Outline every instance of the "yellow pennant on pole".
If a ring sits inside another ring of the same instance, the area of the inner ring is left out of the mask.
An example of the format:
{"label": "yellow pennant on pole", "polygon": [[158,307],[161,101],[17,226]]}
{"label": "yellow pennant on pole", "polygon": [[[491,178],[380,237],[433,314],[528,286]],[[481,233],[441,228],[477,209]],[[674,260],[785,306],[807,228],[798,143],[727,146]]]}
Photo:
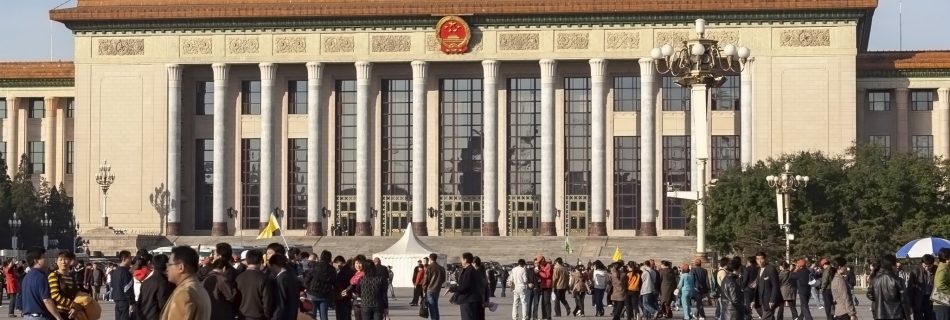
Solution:
{"label": "yellow pennant on pole", "polygon": [[270,215],[268,222],[264,229],[260,233],[256,239],[260,240],[261,239],[268,239],[273,237],[274,232],[280,230],[279,225],[274,215]]}
{"label": "yellow pennant on pole", "polygon": [[614,262],[616,262],[622,260],[622,255],[620,250],[618,245],[618,247],[616,247],[615,251],[613,254],[612,258]]}

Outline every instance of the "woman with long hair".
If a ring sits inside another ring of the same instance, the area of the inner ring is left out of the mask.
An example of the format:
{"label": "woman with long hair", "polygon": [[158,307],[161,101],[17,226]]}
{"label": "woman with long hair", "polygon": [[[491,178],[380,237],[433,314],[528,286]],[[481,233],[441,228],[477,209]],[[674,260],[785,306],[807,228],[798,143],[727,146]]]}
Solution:
{"label": "woman with long hair", "polygon": [[570,286],[572,295],[575,301],[575,307],[572,313],[575,317],[585,315],[584,307],[585,297],[590,291],[590,278],[584,266],[578,265],[572,273],[570,277],[569,286]]}
{"label": "woman with long hair", "polygon": [[595,309],[595,316],[600,317],[604,316],[604,297],[606,289],[610,281],[610,277],[606,267],[599,259],[593,263],[593,270],[590,275],[592,300],[592,304]]}

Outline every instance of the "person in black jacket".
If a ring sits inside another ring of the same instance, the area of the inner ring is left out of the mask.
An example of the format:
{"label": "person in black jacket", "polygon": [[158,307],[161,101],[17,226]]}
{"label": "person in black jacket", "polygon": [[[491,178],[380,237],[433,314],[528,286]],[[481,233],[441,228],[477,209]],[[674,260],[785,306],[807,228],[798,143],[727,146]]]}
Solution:
{"label": "person in black jacket", "polygon": [[135,296],[132,284],[133,280],[130,268],[132,259],[131,252],[124,250],[118,254],[120,262],[119,266],[111,273],[112,298],[115,303],[114,311],[116,320],[131,320],[132,308],[135,302]]}
{"label": "person in black jacket", "polygon": [[290,270],[289,261],[286,256],[277,254],[270,257],[268,267],[274,277],[275,286],[273,291],[275,295],[274,308],[271,319],[274,320],[297,319],[300,302],[300,282],[296,277],[296,273]]}
{"label": "person in black jacket", "polygon": [[890,319],[911,319],[910,309],[906,302],[904,294],[904,286],[902,280],[895,275],[897,258],[893,255],[886,255],[880,259],[880,267],[878,273],[874,276],[867,293],[868,299],[872,302],[871,306],[873,318],[877,320]]}
{"label": "person in black jacket", "polygon": [[347,288],[349,287],[349,282],[355,273],[355,271],[352,265],[352,261],[348,261],[342,256],[338,256],[334,258],[333,264],[336,269],[336,277],[334,278],[335,288],[335,304],[334,308],[337,320],[350,320],[353,309],[353,303],[349,295],[345,293]]}
{"label": "person in black jacket", "polygon": [[778,272],[776,268],[767,262],[767,254],[764,252],[759,252],[756,256],[756,261],[760,269],[759,275],[756,281],[756,286],[758,302],[762,310],[762,320],[772,320],[776,318],[776,312],[782,305],[782,298],[778,276]]}
{"label": "person in black jacket", "polygon": [[248,265],[247,270],[241,273],[237,279],[237,287],[241,295],[241,301],[239,305],[239,312],[242,319],[249,320],[265,320],[270,318],[273,314],[274,307],[273,298],[273,281],[264,274],[262,269],[263,255],[259,250],[252,250],[248,252],[246,261]]}
{"label": "person in black jacket", "polygon": [[236,284],[231,281],[226,273],[227,260],[223,259],[216,259],[211,265],[211,270],[206,276],[202,283],[203,288],[207,291],[211,302],[211,319],[218,320],[233,320],[237,316],[238,294]]}
{"label": "person in black jacket", "polygon": [[794,271],[791,275],[792,281],[796,283],[796,292],[801,302],[799,306],[800,315],[800,319],[805,320],[813,320],[812,316],[810,312],[809,303],[811,296],[812,286],[808,283],[812,280],[810,270],[807,268],[805,259],[801,259],[797,263]]}
{"label": "person in black jacket", "polygon": [[475,268],[474,263],[474,256],[468,252],[462,253],[462,270],[458,278],[457,285],[449,288],[449,291],[454,293],[453,299],[455,303],[459,305],[462,320],[483,320],[485,315],[483,305],[484,301],[485,281],[484,273],[480,274]]}
{"label": "person in black jacket", "polygon": [[140,292],[137,303],[140,315],[146,320],[158,320],[165,305],[169,298],[173,289],[171,283],[167,280],[166,269],[169,258],[163,254],[159,254],[152,258],[153,267],[153,271],[143,282],[140,288]]}
{"label": "person in black jacket", "polygon": [[315,319],[328,320],[328,311],[330,304],[334,303],[335,295],[335,283],[336,271],[331,264],[332,254],[325,250],[321,252],[319,260],[314,264],[306,279],[308,297],[313,302],[313,315]]}
{"label": "person in black jacket", "polygon": [[762,316],[762,309],[757,306],[757,296],[756,285],[759,272],[757,265],[756,257],[752,256],[746,258],[746,265],[740,276],[739,283],[743,291],[744,297],[745,298],[744,302],[751,307],[749,308],[755,311],[760,319]]}
{"label": "person in black jacket", "polygon": [[739,274],[741,270],[742,264],[741,258],[735,257],[726,262],[726,274],[720,284],[720,295],[722,303],[721,314],[721,319],[726,320],[744,320],[749,318],[750,312],[748,304],[744,300],[744,293],[740,284],[739,278]]}
{"label": "person in black jacket", "polygon": [[387,294],[389,286],[389,278],[388,269],[384,266],[371,263],[363,263],[362,265],[364,274],[359,283],[360,291],[359,295],[362,302],[361,311],[362,320],[381,320],[385,318],[388,312],[389,306]]}

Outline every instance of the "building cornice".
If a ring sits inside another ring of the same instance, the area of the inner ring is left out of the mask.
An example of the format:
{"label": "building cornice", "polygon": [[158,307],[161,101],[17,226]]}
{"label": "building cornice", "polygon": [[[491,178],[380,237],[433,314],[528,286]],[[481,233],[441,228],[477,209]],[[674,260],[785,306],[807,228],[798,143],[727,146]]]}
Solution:
{"label": "building cornice", "polygon": [[29,88],[52,87],[74,87],[75,83],[74,78],[59,78],[55,79],[0,79],[0,88],[24,88],[31,87]]}
{"label": "building cornice", "polygon": [[886,70],[876,69],[866,70],[858,69],[857,75],[859,79],[864,78],[950,78],[950,68],[941,68],[939,69],[902,69],[894,70],[896,69]]}

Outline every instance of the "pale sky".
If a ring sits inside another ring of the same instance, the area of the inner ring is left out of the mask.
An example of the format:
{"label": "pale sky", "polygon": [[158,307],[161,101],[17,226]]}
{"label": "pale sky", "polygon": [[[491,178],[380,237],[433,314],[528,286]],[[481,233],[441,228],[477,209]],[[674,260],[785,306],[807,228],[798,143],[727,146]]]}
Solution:
{"label": "pale sky", "polygon": [[[59,23],[48,21],[48,11],[66,1],[65,7],[75,6],[75,0],[0,0],[0,12],[4,16],[0,21],[0,61],[37,61],[54,60],[71,60],[73,55],[73,41],[69,30]],[[869,50],[950,50],[950,27],[939,27],[950,12],[950,0],[879,0],[879,6],[875,12],[869,46]],[[903,1],[903,19],[899,19],[898,8]]]}

